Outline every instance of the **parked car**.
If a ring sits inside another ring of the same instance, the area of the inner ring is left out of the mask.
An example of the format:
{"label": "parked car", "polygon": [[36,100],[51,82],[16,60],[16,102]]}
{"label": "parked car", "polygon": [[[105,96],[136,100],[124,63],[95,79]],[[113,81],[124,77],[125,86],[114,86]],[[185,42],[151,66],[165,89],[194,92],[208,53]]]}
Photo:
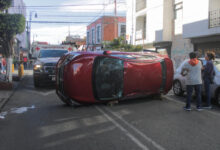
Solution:
{"label": "parked car", "polygon": [[34,63],[33,74],[34,83],[35,87],[39,87],[40,85],[47,84],[55,84],[55,74],[56,68],[55,68],[58,61],[61,56],[68,52],[67,50],[58,50],[52,49],[50,50],[40,50],[39,55],[37,58],[36,62]]}
{"label": "parked car", "polygon": [[87,103],[106,102],[114,100],[122,100],[135,98],[142,97],[153,94],[165,94],[172,88],[173,72],[173,66],[172,62],[169,58],[165,58],[156,53],[146,52],[137,53],[117,52],[105,51],[103,52],[75,52],[69,53],[61,58],[57,63],[56,86],[56,92],[57,94],[63,102],[69,105],[74,105],[75,102],[82,103]]}
{"label": "parked car", "polygon": [[[173,90],[174,94],[179,96],[183,95],[186,90],[186,86],[185,83],[186,77],[181,75],[181,71],[184,64],[190,60],[185,60],[176,70],[174,75],[173,86]],[[220,106],[220,59],[216,59],[213,61],[215,74],[214,81],[214,83],[210,85],[211,89],[211,94],[212,98],[216,100],[216,101]],[[202,64],[205,65],[206,63],[206,62],[205,58],[201,58],[198,60],[202,61]],[[205,94],[204,85],[202,90],[203,94],[204,96]]]}

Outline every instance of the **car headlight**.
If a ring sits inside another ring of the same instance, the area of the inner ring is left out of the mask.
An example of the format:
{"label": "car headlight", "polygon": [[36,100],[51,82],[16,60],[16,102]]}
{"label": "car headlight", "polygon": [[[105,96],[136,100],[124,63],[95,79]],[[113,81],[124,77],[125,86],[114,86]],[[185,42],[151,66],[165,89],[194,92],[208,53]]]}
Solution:
{"label": "car headlight", "polygon": [[42,65],[41,64],[37,64],[35,65],[34,66],[34,70],[38,70],[42,68]]}

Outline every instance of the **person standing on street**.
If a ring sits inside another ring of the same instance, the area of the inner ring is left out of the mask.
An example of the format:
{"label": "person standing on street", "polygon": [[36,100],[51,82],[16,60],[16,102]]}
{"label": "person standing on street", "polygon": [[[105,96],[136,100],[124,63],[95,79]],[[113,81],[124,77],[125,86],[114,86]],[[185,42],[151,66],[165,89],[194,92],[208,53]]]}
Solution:
{"label": "person standing on street", "polygon": [[181,74],[184,76],[186,76],[186,84],[187,92],[186,107],[185,105],[184,110],[190,111],[191,109],[191,101],[192,97],[193,89],[195,89],[197,100],[197,110],[200,111],[202,110],[201,105],[201,97],[202,79],[201,72],[202,66],[201,62],[198,60],[195,52],[191,52],[189,55],[190,59],[189,61],[185,63],[182,69]]}
{"label": "person standing on street", "polygon": [[214,70],[214,66],[212,60],[216,59],[215,58],[215,53],[213,52],[207,52],[205,56],[206,62],[206,64],[203,69],[203,78],[205,87],[206,101],[206,105],[202,108],[210,109],[212,108],[211,103],[210,84],[212,84],[214,79],[215,74]]}
{"label": "person standing on street", "polygon": [[6,60],[4,56],[2,59],[2,73],[6,73]]}

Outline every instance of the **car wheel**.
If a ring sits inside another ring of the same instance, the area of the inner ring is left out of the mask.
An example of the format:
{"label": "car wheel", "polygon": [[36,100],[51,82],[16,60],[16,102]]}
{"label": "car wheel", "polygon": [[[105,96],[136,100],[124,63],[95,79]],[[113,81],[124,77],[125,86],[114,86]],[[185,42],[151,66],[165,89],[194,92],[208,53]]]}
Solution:
{"label": "car wheel", "polygon": [[41,86],[40,85],[39,81],[35,78],[34,79],[34,85],[36,88]]}
{"label": "car wheel", "polygon": [[174,94],[178,96],[182,96],[184,92],[183,91],[180,81],[176,80],[175,80],[173,84],[173,90]]}
{"label": "car wheel", "polygon": [[216,101],[219,106],[220,106],[220,89],[218,89],[216,93]]}

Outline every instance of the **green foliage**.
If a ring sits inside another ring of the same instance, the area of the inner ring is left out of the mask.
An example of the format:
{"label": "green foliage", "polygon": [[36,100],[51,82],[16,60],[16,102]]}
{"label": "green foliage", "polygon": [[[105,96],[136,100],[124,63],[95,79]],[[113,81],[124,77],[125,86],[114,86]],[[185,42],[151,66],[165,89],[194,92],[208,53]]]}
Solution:
{"label": "green foliage", "polygon": [[0,14],[0,34],[7,34],[8,36],[13,37],[15,35],[23,32],[25,28],[25,19],[23,15],[19,14]]}
{"label": "green foliage", "polygon": [[10,6],[12,2],[12,0],[0,0],[0,11],[2,11],[10,7]]}
{"label": "green foliage", "polygon": [[13,49],[12,51],[14,37],[15,35],[23,32],[25,28],[25,17],[23,15],[19,14],[0,14],[0,45],[1,45],[3,50],[3,54],[6,56],[8,56],[12,55],[13,51]]}
{"label": "green foliage", "polygon": [[103,43],[103,44],[106,49],[113,50],[121,51],[134,52],[142,51],[143,49],[143,47],[139,45],[135,45],[127,44],[124,38],[125,37],[119,37],[119,38],[112,40],[114,41],[108,42]]}

